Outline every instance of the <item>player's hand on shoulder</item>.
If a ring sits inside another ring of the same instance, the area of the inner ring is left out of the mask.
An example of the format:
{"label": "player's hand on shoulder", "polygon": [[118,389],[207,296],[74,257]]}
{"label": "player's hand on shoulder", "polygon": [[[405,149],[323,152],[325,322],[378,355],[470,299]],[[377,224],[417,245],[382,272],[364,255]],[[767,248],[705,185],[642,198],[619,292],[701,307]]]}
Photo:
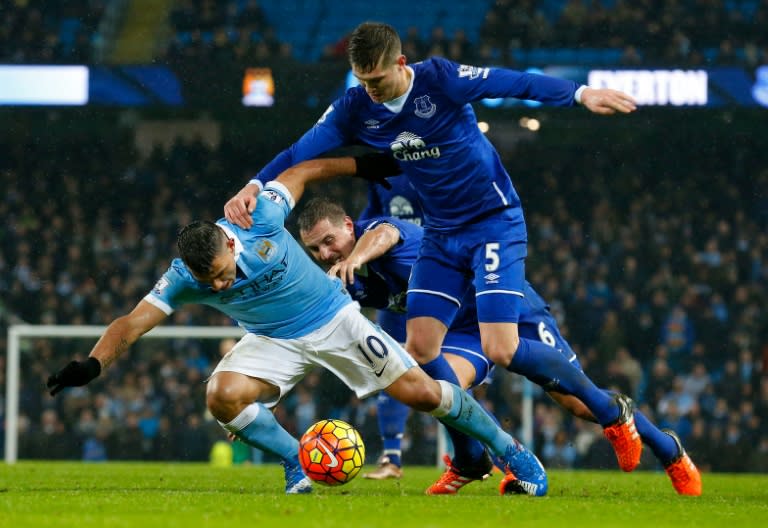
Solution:
{"label": "player's hand on shoulder", "polygon": [[355,260],[346,259],[338,262],[331,267],[327,272],[330,277],[339,277],[344,285],[354,284],[354,272],[361,267],[361,263]]}
{"label": "player's hand on shoulder", "polygon": [[634,99],[629,95],[621,91],[607,88],[598,89],[586,87],[581,95],[581,104],[591,111],[598,114],[605,115],[609,115],[617,113],[629,113],[636,110],[636,104]]}
{"label": "player's hand on shoulder", "polygon": [[101,363],[95,357],[90,357],[84,361],[72,361],[57,372],[48,377],[47,386],[50,391],[51,396],[55,396],[59,392],[67,387],[73,387],[86,385],[95,378],[99,376],[101,372]]}
{"label": "player's hand on shoulder", "polygon": [[230,222],[244,229],[249,229],[253,224],[251,213],[255,210],[257,202],[257,197],[261,187],[256,184],[250,183],[245,186],[225,204],[224,208],[225,218]]}

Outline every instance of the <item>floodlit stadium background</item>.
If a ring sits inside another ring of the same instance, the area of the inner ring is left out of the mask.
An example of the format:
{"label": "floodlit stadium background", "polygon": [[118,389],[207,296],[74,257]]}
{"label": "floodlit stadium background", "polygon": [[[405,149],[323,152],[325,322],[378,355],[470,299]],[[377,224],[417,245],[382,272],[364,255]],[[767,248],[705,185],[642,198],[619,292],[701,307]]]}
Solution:
{"label": "floodlit stadium background", "polygon": [[[0,220],[0,386],[6,399],[5,334],[10,324],[103,325],[131,309],[159,277],[173,253],[176,228],[192,219],[221,217],[224,202],[257,170],[310,126],[348,83],[344,35],[366,18],[392,23],[400,32],[411,63],[435,53],[464,63],[528,69],[633,93],[643,106],[631,117],[599,118],[579,109],[549,109],[519,101],[486,101],[474,105],[486,133],[499,150],[523,200],[529,228],[528,277],[550,303],[588,374],[598,383],[630,393],[659,424],[677,429],[696,463],[706,471],[768,471],[768,133],[768,1],[657,2],[502,1],[420,2],[418,8],[399,0],[376,6],[325,1],[81,0],[58,2],[0,0]],[[54,401],[43,389],[47,374],[76,354],[87,355],[92,340],[34,339],[24,344],[20,380],[19,455],[21,459],[122,460],[208,460],[224,433],[204,410],[204,381],[225,346],[218,341],[184,339],[143,341],[89,388],[69,390]],[[547,467],[614,468],[616,461],[598,429],[563,415],[540,392],[534,391],[533,446]],[[374,460],[380,448],[373,401],[358,401],[329,374],[311,375],[277,410],[281,423],[297,434],[317,419],[335,415],[358,426]],[[520,434],[522,382],[500,372],[491,385],[477,393],[511,431]],[[434,464],[437,429],[431,417],[412,415],[406,440],[405,464]],[[313,190],[339,198],[353,214],[365,205],[364,186],[345,180]],[[198,306],[173,315],[176,325],[230,325],[230,320]],[[237,446],[234,462],[271,460],[262,454]],[[656,467],[651,453],[642,467]]]}

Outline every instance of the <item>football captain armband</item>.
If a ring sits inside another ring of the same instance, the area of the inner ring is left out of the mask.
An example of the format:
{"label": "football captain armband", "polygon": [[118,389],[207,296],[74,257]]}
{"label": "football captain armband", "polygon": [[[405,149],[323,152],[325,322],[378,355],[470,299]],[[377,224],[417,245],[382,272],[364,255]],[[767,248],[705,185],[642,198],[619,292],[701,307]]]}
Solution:
{"label": "football captain armband", "polygon": [[254,177],[247,183],[250,184],[254,184],[258,186],[258,190],[259,194],[263,189],[264,185],[259,179]]}

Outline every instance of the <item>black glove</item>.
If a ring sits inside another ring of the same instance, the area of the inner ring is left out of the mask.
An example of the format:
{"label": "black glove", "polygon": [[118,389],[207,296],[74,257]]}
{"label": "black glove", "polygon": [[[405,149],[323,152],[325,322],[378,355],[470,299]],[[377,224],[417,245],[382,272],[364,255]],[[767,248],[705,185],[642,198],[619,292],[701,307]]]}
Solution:
{"label": "black glove", "polygon": [[77,361],[72,361],[59,371],[48,378],[47,385],[50,390],[51,397],[55,395],[66,387],[82,386],[87,384],[92,380],[100,375],[101,369],[101,364],[95,357],[90,357],[85,361],[81,362]]}
{"label": "black glove", "polygon": [[397,175],[402,172],[399,166],[390,155],[383,153],[369,153],[354,157],[356,164],[356,172],[355,176],[365,179],[373,183],[379,184],[388,189],[392,188],[391,184],[385,178]]}

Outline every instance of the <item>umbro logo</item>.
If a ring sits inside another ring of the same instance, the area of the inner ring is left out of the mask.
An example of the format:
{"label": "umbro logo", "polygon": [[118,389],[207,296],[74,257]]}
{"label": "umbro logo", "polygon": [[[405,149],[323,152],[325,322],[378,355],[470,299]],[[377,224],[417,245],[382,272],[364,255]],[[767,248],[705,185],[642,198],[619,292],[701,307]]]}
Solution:
{"label": "umbro logo", "polygon": [[367,129],[368,128],[374,129],[379,128],[379,126],[380,122],[378,120],[374,119],[370,119],[364,122],[364,123]]}
{"label": "umbro logo", "polygon": [[494,284],[499,282],[500,276],[494,273],[490,273],[484,276],[484,278],[487,284]]}

